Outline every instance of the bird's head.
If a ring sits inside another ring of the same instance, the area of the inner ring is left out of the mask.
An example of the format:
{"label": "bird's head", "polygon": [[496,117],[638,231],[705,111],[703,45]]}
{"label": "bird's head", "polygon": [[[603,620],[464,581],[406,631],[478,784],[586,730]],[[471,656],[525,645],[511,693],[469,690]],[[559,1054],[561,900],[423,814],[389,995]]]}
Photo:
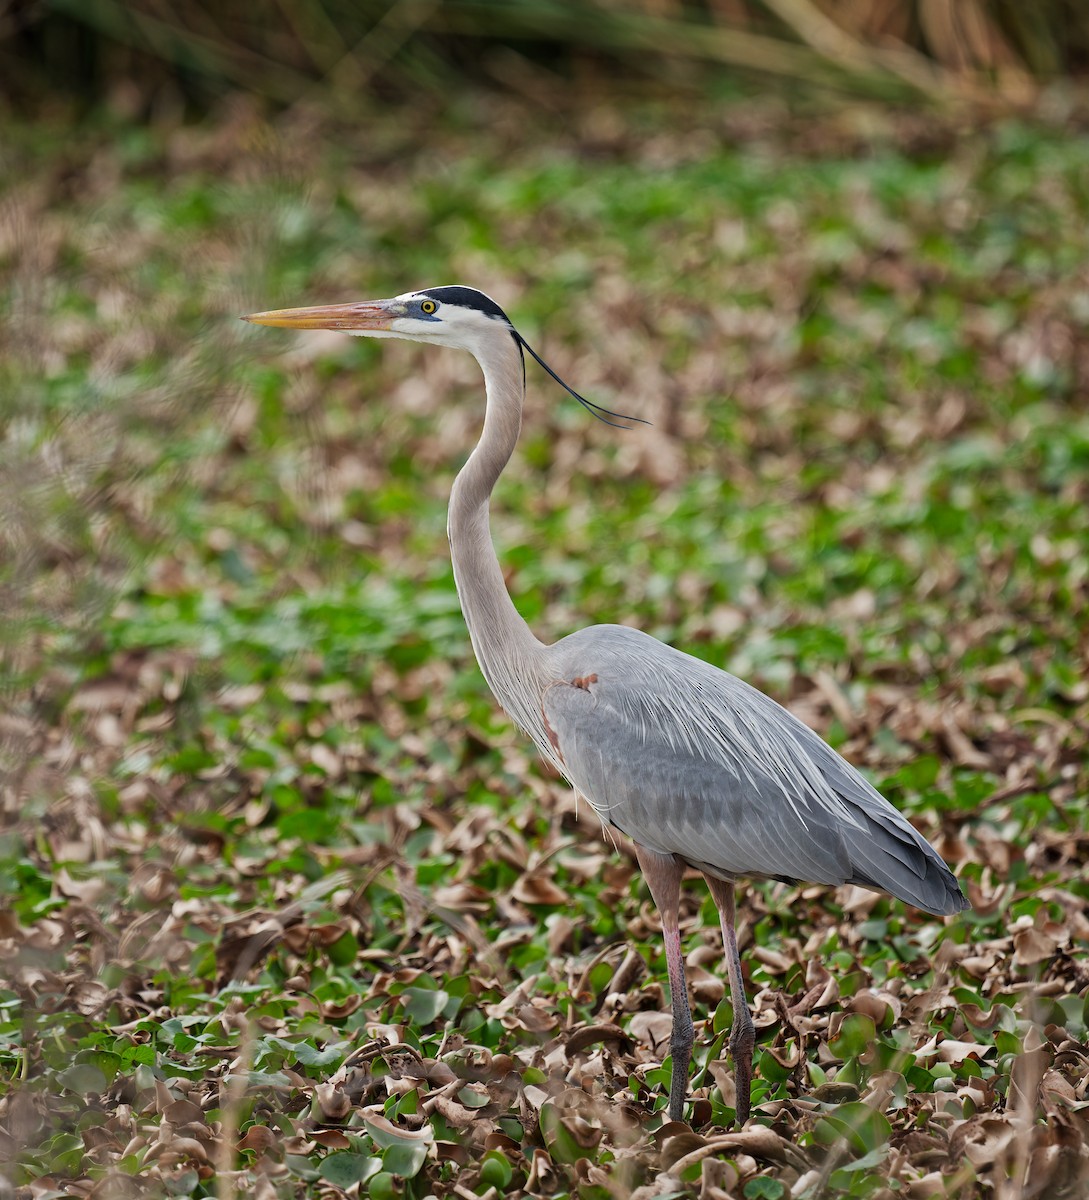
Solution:
{"label": "bird's head", "polygon": [[243,318],[254,324],[299,329],[330,329],[358,336],[398,338],[455,347],[477,352],[482,341],[510,335],[520,347],[521,342],[508,317],[496,302],[482,292],[466,286],[454,285],[407,293],[390,299],[318,306],[256,313]]}
{"label": "bird's head", "polygon": [[392,299],[367,301],[268,311],[249,315],[242,319],[255,324],[296,329],[329,329],[358,336],[398,338],[466,349],[482,360],[496,338],[511,337],[523,356],[526,351],[558,382],[593,415],[607,424],[620,424],[608,418],[645,423],[642,419],[612,412],[583,397],[562,380],[519,334],[501,307],[487,295],[473,288],[461,285],[448,285],[403,294]]}

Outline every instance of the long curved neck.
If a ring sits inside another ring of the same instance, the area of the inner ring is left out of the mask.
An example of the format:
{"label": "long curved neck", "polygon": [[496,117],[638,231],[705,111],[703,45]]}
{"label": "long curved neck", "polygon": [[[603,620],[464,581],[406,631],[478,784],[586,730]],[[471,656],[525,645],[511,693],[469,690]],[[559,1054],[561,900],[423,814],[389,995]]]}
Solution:
{"label": "long curved neck", "polygon": [[520,432],[524,387],[524,371],[521,354],[512,336],[484,338],[472,349],[483,371],[488,401],[480,440],[453,484],[448,515],[448,528],[455,581],[460,602],[478,662],[493,693],[514,719],[532,734],[539,723],[540,689],[544,683],[544,648],[517,611],[507,590],[491,537],[488,506],[494,485],[512,455]]}

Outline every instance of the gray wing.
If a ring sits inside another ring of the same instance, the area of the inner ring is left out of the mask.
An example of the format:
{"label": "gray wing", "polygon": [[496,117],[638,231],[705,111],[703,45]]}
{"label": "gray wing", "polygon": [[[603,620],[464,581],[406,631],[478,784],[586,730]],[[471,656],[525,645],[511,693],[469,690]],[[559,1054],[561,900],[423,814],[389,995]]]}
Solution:
{"label": "gray wing", "polygon": [[721,877],[755,876],[831,884],[853,883],[886,891],[932,914],[956,911],[967,904],[952,873],[920,834],[863,777],[805,725],[770,698],[731,675],[626,626],[596,626],[564,639],[551,648],[552,665],[559,680],[546,689],[541,703],[549,740],[566,776],[602,818],[650,850],[675,854],[702,870]]}

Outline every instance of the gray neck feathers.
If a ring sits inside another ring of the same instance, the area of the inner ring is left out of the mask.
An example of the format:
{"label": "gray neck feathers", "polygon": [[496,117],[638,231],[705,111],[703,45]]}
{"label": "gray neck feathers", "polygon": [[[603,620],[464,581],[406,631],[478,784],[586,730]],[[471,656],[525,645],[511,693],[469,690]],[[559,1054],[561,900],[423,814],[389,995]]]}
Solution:
{"label": "gray neck feathers", "polygon": [[546,678],[544,648],[518,613],[508,593],[491,538],[488,507],[492,490],[515,448],[520,431],[525,377],[521,355],[512,336],[482,338],[473,351],[484,373],[487,401],[484,425],[480,440],[453,484],[447,519],[455,582],[476,657],[489,686],[505,710],[539,743],[547,742],[539,703]]}

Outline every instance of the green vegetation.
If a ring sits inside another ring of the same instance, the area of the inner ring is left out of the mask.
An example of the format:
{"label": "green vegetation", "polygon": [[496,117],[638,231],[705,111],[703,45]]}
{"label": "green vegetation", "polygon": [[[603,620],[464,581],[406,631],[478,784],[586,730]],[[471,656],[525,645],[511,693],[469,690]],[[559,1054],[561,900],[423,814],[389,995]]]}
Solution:
{"label": "green vegetation", "polygon": [[[1084,133],[1008,120],[961,138],[934,122],[852,108],[792,118],[761,102],[681,121],[676,112],[590,110],[570,134],[514,103],[478,97],[441,116],[428,104],[367,117],[349,134],[300,111],[272,126],[243,105],[204,127],[9,125],[3,152],[0,247],[8,276],[0,358],[0,591],[5,682],[0,785],[0,1173],[25,1195],[327,1196],[578,1195],[824,1197],[1085,1195],[1089,745],[1086,608],[1089,592],[1089,191]],[[737,672],[789,705],[869,773],[954,865],[976,907],[947,925],[869,893],[759,883],[743,894],[741,939],[758,1032],[753,1127],[735,1132],[718,923],[701,883],[686,890],[683,915],[698,1024],[692,1129],[665,1123],[666,974],[657,920],[637,872],[496,710],[470,654],[446,559],[445,495],[481,419],[480,385],[470,358],[431,348],[247,328],[239,312],[468,281],[494,294],[560,373],[591,397],[654,422],[629,433],[594,424],[532,365],[524,441],[496,496],[494,531],[520,609],[543,636],[619,617]]]}

